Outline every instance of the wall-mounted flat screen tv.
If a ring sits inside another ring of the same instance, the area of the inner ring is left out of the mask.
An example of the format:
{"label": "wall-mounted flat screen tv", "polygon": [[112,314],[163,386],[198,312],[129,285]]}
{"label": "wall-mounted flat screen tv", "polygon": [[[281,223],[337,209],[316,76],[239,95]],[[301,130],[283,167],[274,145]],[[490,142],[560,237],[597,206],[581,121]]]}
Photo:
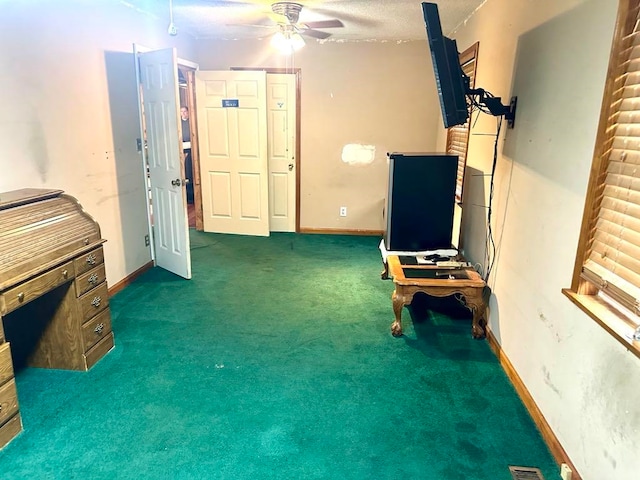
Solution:
{"label": "wall-mounted flat screen tv", "polygon": [[468,82],[460,65],[456,42],[443,35],[437,4],[433,3],[423,2],[422,7],[435,77],[441,108],[443,120],[445,128],[463,124],[467,121],[469,114],[466,95],[468,88]]}

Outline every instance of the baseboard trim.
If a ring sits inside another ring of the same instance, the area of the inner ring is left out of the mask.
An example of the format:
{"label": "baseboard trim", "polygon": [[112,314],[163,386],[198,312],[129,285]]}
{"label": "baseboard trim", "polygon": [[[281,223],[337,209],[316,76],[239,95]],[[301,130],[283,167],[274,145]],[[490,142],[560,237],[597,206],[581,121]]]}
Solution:
{"label": "baseboard trim", "polygon": [[352,229],[343,229],[321,228],[300,228],[299,233],[308,234],[320,234],[343,235],[352,235],[375,236],[382,236],[385,232],[382,230]]}
{"label": "baseboard trim", "polygon": [[570,460],[569,457],[538,407],[508,358],[493,335],[490,330],[487,330],[487,340],[490,347],[496,356],[519,396],[532,418],[559,467],[562,463],[566,463],[572,470],[572,480],[583,480]]}
{"label": "baseboard trim", "polygon": [[112,286],[108,288],[108,292],[110,296],[111,296],[123,289],[134,281],[138,277],[145,272],[150,269],[154,266],[154,261],[150,261],[144,265],[133,272]]}

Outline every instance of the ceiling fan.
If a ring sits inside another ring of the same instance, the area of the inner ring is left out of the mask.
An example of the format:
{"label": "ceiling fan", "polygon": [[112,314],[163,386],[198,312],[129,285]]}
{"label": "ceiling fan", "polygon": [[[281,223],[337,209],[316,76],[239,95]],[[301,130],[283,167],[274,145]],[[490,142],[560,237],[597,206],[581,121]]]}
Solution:
{"label": "ceiling fan", "polygon": [[337,28],[345,27],[340,20],[336,19],[313,21],[301,23],[299,17],[303,7],[301,4],[292,2],[276,2],[271,5],[272,12],[278,16],[275,24],[244,24],[245,26],[275,28],[276,27],[278,31],[286,35],[297,34],[318,39],[325,39],[331,36],[331,33],[321,31],[316,29]]}

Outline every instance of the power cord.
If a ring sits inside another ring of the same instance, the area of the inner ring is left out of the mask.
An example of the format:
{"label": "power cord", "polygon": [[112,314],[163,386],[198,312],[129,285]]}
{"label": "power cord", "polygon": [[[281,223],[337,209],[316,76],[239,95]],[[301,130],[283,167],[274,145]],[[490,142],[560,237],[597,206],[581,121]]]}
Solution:
{"label": "power cord", "polygon": [[[485,241],[485,250],[486,270],[484,273],[484,281],[487,283],[495,261],[496,253],[496,245],[493,235],[491,218],[492,216],[492,204],[494,192],[495,178],[495,173],[497,162],[499,137],[501,132],[503,117],[506,113],[501,113],[497,111],[492,111],[487,104],[493,105],[494,110],[496,106],[492,99],[498,100],[492,93],[482,89],[478,89],[472,90],[468,88],[467,105],[469,111],[470,123],[474,111],[479,111],[473,124],[474,127],[480,115],[480,112],[497,117],[497,130],[495,136],[492,167],[491,170],[489,200],[487,210],[487,235]],[[464,75],[465,80],[468,87],[470,82],[468,76]],[[482,264],[478,264],[482,270]]]}
{"label": "power cord", "polygon": [[492,204],[494,192],[495,178],[495,172],[497,163],[498,143],[501,130],[503,117],[499,116],[497,119],[497,129],[494,144],[493,159],[490,180],[490,185],[489,200],[487,214],[487,227],[486,250],[486,261],[487,268],[485,273],[484,280],[487,283],[495,261],[496,253],[496,245],[493,235],[491,218],[492,214]]}

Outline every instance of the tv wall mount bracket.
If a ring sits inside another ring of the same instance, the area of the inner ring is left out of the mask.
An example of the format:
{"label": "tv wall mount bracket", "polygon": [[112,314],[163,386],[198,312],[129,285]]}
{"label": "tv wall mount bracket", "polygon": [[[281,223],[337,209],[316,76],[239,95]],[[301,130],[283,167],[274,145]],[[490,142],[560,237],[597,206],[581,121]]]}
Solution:
{"label": "tv wall mount bracket", "polygon": [[496,116],[503,116],[507,122],[508,128],[514,128],[515,122],[517,102],[517,96],[511,97],[509,105],[502,104],[501,97],[495,97],[481,88],[476,89],[467,89],[467,95],[471,97],[478,96],[477,100],[472,100],[474,102],[485,106],[491,115]]}

